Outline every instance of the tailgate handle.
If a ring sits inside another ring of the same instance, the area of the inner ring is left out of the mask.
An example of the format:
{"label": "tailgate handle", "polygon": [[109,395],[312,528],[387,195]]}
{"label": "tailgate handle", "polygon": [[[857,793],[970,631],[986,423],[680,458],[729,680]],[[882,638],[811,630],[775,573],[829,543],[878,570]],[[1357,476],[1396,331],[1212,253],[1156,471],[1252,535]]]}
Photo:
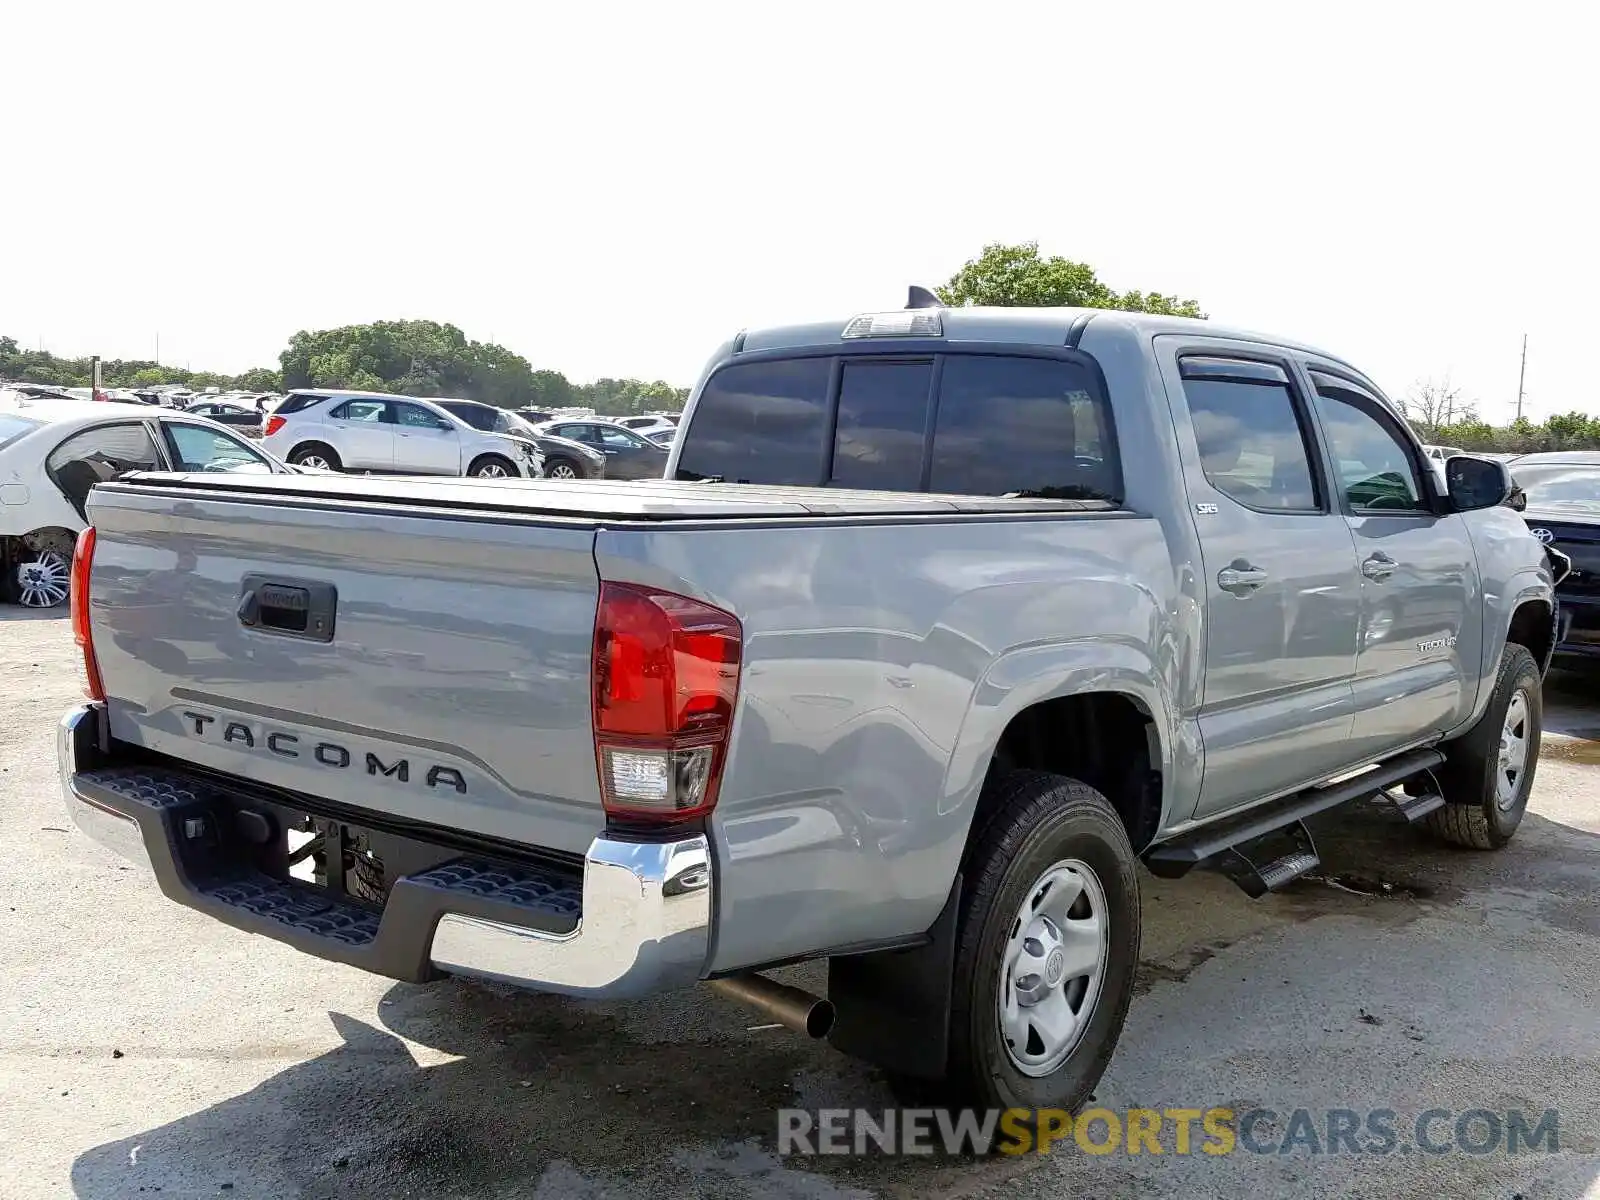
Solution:
{"label": "tailgate handle", "polygon": [[245,576],[242,582],[241,596],[236,612],[241,626],[262,632],[329,643],[333,638],[337,592],[331,584],[310,581],[273,579],[253,574]]}

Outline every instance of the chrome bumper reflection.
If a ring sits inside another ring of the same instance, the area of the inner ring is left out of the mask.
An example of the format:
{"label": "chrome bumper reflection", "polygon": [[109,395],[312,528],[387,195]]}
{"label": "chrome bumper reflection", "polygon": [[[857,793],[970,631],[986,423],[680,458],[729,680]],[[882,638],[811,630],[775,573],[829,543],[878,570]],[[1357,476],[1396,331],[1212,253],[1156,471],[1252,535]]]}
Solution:
{"label": "chrome bumper reflection", "polygon": [[456,914],[441,917],[432,942],[431,961],[441,971],[570,995],[621,997],[694,984],[703,974],[709,946],[712,892],[709,847],[703,835],[668,843],[635,843],[599,837],[586,854],[581,918],[577,929],[562,936]]}
{"label": "chrome bumper reflection", "polygon": [[75,826],[95,841],[148,870],[154,870],[140,827],[134,819],[88,800],[75,789],[73,781],[77,772],[93,768],[101,759],[100,740],[104,711],[100,705],[86,704],[70,710],[58,724],[58,770],[68,815]]}

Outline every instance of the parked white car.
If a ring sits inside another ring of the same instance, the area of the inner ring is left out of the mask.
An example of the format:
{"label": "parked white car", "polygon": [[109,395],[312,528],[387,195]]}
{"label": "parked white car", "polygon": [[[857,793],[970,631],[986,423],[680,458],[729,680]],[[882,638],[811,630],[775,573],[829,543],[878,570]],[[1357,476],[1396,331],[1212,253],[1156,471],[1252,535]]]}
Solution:
{"label": "parked white car", "polygon": [[56,607],[68,598],[71,559],[77,534],[85,527],[84,508],[91,487],[123,473],[136,470],[281,473],[290,470],[237,434],[201,417],[147,405],[55,399],[39,401],[17,396],[0,403],[0,599],[36,608]]}
{"label": "parked white car", "polygon": [[664,431],[670,433],[677,429],[677,418],[657,414],[640,416],[626,416],[612,419],[615,423],[653,440],[658,432]]}
{"label": "parked white car", "polygon": [[483,477],[538,477],[541,472],[541,457],[536,441],[509,433],[480,431],[432,401],[412,397],[338,390],[298,390],[290,392],[266,421],[262,446],[290,464],[331,470]]}
{"label": "parked white car", "polygon": [[1431,460],[1442,465],[1448,458],[1467,454],[1465,450],[1454,447],[1434,445],[1424,445],[1422,449],[1425,455]]}

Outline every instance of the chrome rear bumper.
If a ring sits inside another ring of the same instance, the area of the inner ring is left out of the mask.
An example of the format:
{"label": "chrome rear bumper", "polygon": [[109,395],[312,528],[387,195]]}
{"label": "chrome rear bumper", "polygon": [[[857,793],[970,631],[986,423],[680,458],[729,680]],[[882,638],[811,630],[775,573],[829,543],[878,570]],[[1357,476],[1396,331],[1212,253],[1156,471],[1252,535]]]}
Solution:
{"label": "chrome rear bumper", "polygon": [[[585,856],[580,884],[543,881],[533,865],[507,885],[507,868],[465,857],[393,882],[380,914],[323,888],[259,875],[226,858],[227,843],[201,845],[185,831],[196,820],[209,830],[226,829],[230,795],[216,780],[175,769],[119,763],[106,736],[103,707],[88,704],[68,712],[58,727],[58,760],[63,793],[71,821],[91,838],[152,871],[167,897],[237,927],[285,942],[307,952],[397,978],[421,980],[443,973],[483,978],[539,991],[590,997],[626,997],[691,985],[703,977],[709,952],[713,873],[708,841],[701,833],[662,844],[597,836]],[[574,885],[581,885],[581,905],[572,904]]]}

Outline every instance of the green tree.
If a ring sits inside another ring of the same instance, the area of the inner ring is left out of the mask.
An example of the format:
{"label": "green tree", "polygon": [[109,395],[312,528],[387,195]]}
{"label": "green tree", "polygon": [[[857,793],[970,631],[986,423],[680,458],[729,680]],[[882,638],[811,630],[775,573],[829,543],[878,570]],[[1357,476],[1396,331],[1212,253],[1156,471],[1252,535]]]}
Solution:
{"label": "green tree", "polygon": [[1118,293],[1102,282],[1090,266],[1057,256],[1041,257],[1036,241],[1013,245],[998,243],[988,244],[977,258],[969,260],[938,292],[942,301],[951,306],[984,305],[1029,307],[1056,306],[1116,309],[1203,318],[1198,302],[1158,293],[1134,291]]}
{"label": "green tree", "polygon": [[563,373],[546,369],[534,371],[532,375],[532,383],[535,398],[532,402],[532,406],[545,409],[553,409],[566,407],[574,405],[574,387]]}
{"label": "green tree", "polygon": [[1590,418],[1579,411],[1547,417],[1543,427],[1543,448],[1553,450],[1580,448],[1590,442],[1592,432]]}
{"label": "green tree", "polygon": [[280,372],[269,368],[253,368],[235,377],[230,386],[246,391],[276,393],[282,390],[282,378]]}

